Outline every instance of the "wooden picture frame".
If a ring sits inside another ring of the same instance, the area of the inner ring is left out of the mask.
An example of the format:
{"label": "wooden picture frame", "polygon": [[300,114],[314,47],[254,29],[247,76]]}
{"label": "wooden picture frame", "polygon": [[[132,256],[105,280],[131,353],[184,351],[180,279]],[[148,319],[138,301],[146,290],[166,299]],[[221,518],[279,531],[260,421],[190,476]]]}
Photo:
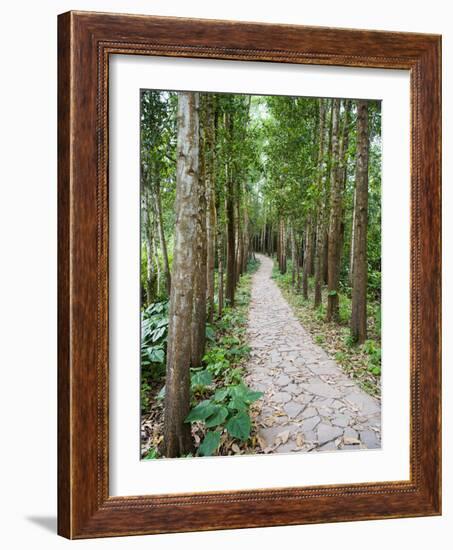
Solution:
{"label": "wooden picture frame", "polygon": [[[58,80],[58,253],[59,257],[58,362],[58,531],[63,537],[80,538],[251,527],[436,515],[441,514],[441,333],[440,329],[441,285],[441,117],[441,38],[435,35],[326,28],[80,12],[69,12],[58,16],[59,73]],[[108,444],[109,325],[108,248],[108,104],[109,58],[111,54],[185,57],[410,70],[411,118],[411,162],[410,389],[410,481],[151,496],[109,497]]]}

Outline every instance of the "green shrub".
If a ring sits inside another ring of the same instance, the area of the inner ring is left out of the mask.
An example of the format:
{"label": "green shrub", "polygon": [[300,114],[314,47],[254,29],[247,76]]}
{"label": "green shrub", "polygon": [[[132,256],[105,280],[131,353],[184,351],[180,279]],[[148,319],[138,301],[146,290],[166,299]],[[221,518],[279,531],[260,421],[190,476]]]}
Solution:
{"label": "green shrub", "polygon": [[190,423],[202,421],[207,429],[204,439],[197,451],[200,456],[210,456],[216,451],[220,443],[221,432],[225,429],[230,436],[241,441],[245,441],[250,437],[251,425],[249,410],[250,404],[262,397],[262,392],[251,391],[241,380],[241,382],[218,389],[211,398],[197,403],[191,410],[185,421]]}

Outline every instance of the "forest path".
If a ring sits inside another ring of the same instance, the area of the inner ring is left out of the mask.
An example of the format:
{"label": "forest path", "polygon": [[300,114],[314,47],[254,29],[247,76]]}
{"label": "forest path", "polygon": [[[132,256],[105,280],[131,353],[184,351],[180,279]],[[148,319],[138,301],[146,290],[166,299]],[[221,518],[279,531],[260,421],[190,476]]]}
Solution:
{"label": "forest path", "polygon": [[318,346],[314,343],[310,335],[302,326],[271,277],[274,262],[268,257],[258,254],[261,263],[252,280],[252,292],[247,331],[251,353],[246,369],[246,380],[251,388],[265,393],[257,403],[258,413],[255,419],[258,430],[258,439],[265,452],[279,453],[321,451],[339,449],[380,448],[380,402],[366,393]]}

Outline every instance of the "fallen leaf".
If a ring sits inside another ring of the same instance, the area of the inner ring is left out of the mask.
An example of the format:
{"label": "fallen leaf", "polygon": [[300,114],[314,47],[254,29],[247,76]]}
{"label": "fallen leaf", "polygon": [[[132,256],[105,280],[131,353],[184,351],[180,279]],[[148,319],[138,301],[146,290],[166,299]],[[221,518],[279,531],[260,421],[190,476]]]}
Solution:
{"label": "fallen leaf", "polygon": [[297,447],[302,447],[304,443],[304,438],[303,434],[299,433],[298,433],[296,437],[296,443]]}
{"label": "fallen leaf", "polygon": [[284,444],[288,441],[289,437],[289,430],[287,430],[278,434],[275,440],[275,444],[279,445],[280,444]]}

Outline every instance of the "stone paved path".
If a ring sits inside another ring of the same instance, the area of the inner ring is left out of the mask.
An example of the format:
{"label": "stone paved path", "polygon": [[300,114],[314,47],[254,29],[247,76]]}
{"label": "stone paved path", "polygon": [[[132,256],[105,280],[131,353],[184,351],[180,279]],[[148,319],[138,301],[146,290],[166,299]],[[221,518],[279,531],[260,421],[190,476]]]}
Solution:
{"label": "stone paved path", "polygon": [[380,447],[380,402],[360,389],[322,349],[314,343],[308,332],[303,328],[271,277],[273,261],[264,255],[258,255],[261,265],[253,277],[251,305],[249,311],[248,334],[251,351],[246,378],[250,387],[264,392],[264,396],[257,404],[259,412],[256,418],[260,443],[265,452],[283,453],[294,452],[309,452],[342,449],[371,449]]}

